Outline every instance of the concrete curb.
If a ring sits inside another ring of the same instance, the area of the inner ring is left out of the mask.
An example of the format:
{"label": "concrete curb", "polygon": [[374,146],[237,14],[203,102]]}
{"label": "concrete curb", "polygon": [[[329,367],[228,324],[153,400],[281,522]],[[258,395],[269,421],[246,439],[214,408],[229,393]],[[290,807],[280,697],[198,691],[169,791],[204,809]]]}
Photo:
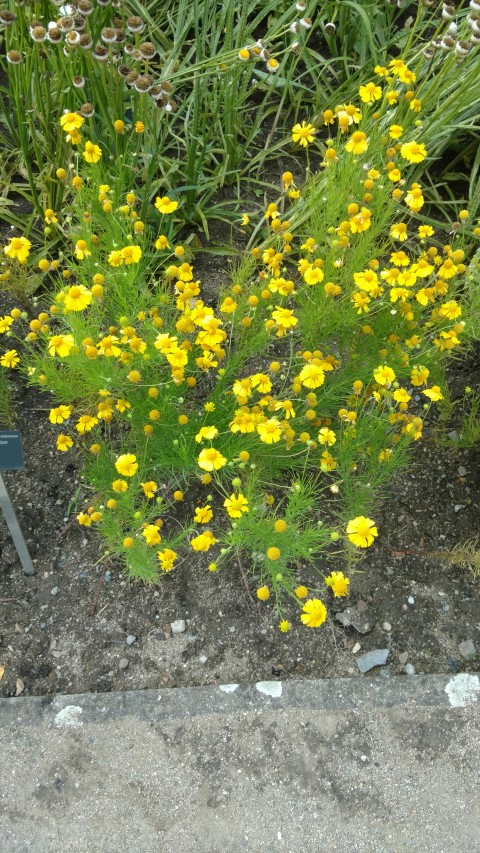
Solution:
{"label": "concrete curb", "polygon": [[51,724],[56,727],[79,727],[86,723],[101,723],[128,717],[151,721],[171,720],[210,715],[232,714],[265,710],[291,711],[295,710],[331,713],[358,710],[384,710],[398,707],[417,708],[442,708],[463,707],[480,703],[480,674],[461,673],[456,675],[429,675],[317,680],[313,681],[267,681],[249,685],[232,684],[215,687],[176,688],[138,691],[14,698],[0,700],[0,729],[13,725]]}

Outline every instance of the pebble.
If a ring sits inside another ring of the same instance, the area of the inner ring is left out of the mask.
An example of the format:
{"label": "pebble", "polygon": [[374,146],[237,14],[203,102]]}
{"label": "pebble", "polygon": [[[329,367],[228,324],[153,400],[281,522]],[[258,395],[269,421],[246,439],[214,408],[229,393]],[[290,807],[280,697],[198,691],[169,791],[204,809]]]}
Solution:
{"label": "pebble", "polygon": [[474,643],[470,638],[458,644],[458,649],[462,657],[467,660],[471,659],[471,657],[477,654],[477,651]]}
{"label": "pebble", "polygon": [[408,658],[408,652],[403,652],[399,654],[399,661],[401,664],[405,664],[407,662]]}
{"label": "pebble", "polygon": [[454,512],[457,513],[461,510],[465,508],[465,505],[460,504],[456,504],[454,507]]}
{"label": "pebble", "polygon": [[172,633],[177,634],[185,632],[186,628],[186,623],[184,619],[179,619],[173,621],[170,625]]}
{"label": "pebble", "polygon": [[352,649],[352,653],[355,654],[357,654],[359,650],[360,652],[361,647],[360,643],[356,642]]}
{"label": "pebble", "polygon": [[445,605],[444,605],[442,609],[444,613],[445,612],[448,612],[450,608],[451,607],[447,604]]}
{"label": "pebble", "polygon": [[407,663],[404,668],[405,673],[408,675],[414,675],[416,674],[416,670],[414,666],[410,663]]}
{"label": "pebble", "polygon": [[389,655],[389,649],[376,649],[368,652],[356,659],[357,666],[362,673],[364,673],[377,666],[383,666],[386,662]]}
{"label": "pebble", "polygon": [[457,470],[459,475],[459,476],[464,477],[467,475],[467,471],[465,467],[463,466],[459,466]]}
{"label": "pebble", "polygon": [[126,641],[128,645],[132,645],[136,640],[138,638],[134,635],[131,634],[127,635]]}
{"label": "pebble", "polygon": [[118,666],[120,670],[123,670],[127,668],[129,664],[129,660],[125,658],[121,658],[119,661]]}
{"label": "pebble", "polygon": [[54,586],[51,590],[51,594],[54,596],[58,595],[59,591],[59,587],[58,586]]}
{"label": "pebble", "polygon": [[207,658],[208,659],[206,655],[203,654],[199,656],[199,662],[203,664],[207,662]]}
{"label": "pebble", "polygon": [[407,603],[411,605],[415,604],[415,599],[414,597],[410,595],[407,600],[409,602]]}
{"label": "pebble", "polygon": [[388,632],[389,632],[392,630],[392,626],[390,622],[385,621],[382,626],[382,629]]}

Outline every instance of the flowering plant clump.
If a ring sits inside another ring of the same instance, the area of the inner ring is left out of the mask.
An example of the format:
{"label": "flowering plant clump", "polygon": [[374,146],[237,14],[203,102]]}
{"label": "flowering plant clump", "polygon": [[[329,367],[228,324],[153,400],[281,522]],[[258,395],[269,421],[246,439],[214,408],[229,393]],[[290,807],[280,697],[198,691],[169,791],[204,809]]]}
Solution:
{"label": "flowering plant clump", "polygon": [[[141,108],[127,128],[123,117],[112,122],[115,144],[90,131],[91,111],[68,104],[57,118],[64,140],[52,185],[66,194],[69,206],[44,206],[45,244],[41,251],[24,235],[14,236],[3,246],[2,280],[42,283],[45,294],[33,318],[19,307],[0,319],[0,332],[7,341],[0,363],[5,370],[18,369],[52,397],[49,415],[56,452],[82,454],[90,496],[76,516],[79,524],[97,530],[109,554],[121,561],[130,576],[154,584],[195,552],[210,572],[246,558],[255,577],[257,600],[275,608],[282,633],[293,627],[285,608],[293,601],[296,624],[316,629],[326,622],[329,601],[350,595],[350,567],[382,532],[375,519],[379,493],[423,434],[425,414],[444,397],[444,364],[449,353],[460,346],[470,318],[467,292],[471,246],[480,229],[470,227],[468,209],[444,240],[442,228],[422,218],[428,198],[422,171],[432,152],[419,118],[421,99],[415,96],[416,75],[403,60],[393,60],[359,87],[354,98],[294,124],[286,142],[296,153],[315,149],[322,165],[302,186],[291,171],[283,171],[276,193],[259,213],[243,213],[241,228],[252,228],[248,251],[213,300],[204,295],[189,241],[178,240],[190,190],[152,181],[147,152],[131,140],[155,126],[148,110]],[[174,110],[168,85],[151,80],[149,70],[117,69],[139,94]],[[274,76],[281,64],[258,43],[241,49],[237,62],[261,63]],[[104,27],[94,62],[110,62],[120,27]],[[153,45],[147,42],[133,49],[131,62],[151,62]],[[141,34],[144,23],[134,15],[125,25],[134,36]],[[65,241],[60,252],[49,239],[54,228]],[[308,31],[311,21],[304,16],[297,26]]]}

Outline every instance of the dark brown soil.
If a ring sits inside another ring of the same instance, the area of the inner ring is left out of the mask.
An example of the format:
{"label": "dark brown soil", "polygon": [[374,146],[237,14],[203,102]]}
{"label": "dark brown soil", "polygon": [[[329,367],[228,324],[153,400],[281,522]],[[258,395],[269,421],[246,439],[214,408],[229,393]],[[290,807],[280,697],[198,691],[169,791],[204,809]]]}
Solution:
{"label": "dark brown soil", "polygon": [[[294,604],[288,615],[295,626],[289,634],[279,633],[278,621],[269,604],[251,603],[236,563],[215,576],[207,571],[207,560],[194,555],[156,589],[126,583],[117,567],[102,563],[100,545],[93,534],[77,525],[72,500],[81,484],[71,460],[56,452],[47,419],[49,397],[19,384],[17,388],[18,422],[23,438],[27,470],[7,473],[4,478],[37,568],[34,578],[23,575],[2,519],[0,525],[0,667],[4,667],[0,696],[16,695],[18,677],[24,684],[24,694],[71,693],[298,678],[310,678],[359,675],[356,657],[373,648],[389,648],[388,666],[376,671],[385,674],[403,672],[406,659],[420,673],[475,669],[475,659],[463,659],[457,645],[468,638],[480,649],[480,591],[470,572],[428,553],[446,551],[473,538],[478,528],[480,488],[480,457],[477,449],[454,450],[427,443],[418,445],[411,467],[394,480],[381,511],[379,544],[369,550],[352,578],[350,599],[330,603],[330,616],[323,628],[311,630],[301,626]],[[350,605],[370,627],[365,634],[339,623],[334,616]],[[479,369],[470,359],[453,372],[453,382],[459,387],[473,383]],[[173,635],[170,622],[185,619],[186,632]],[[252,591],[256,580],[250,575]]]}

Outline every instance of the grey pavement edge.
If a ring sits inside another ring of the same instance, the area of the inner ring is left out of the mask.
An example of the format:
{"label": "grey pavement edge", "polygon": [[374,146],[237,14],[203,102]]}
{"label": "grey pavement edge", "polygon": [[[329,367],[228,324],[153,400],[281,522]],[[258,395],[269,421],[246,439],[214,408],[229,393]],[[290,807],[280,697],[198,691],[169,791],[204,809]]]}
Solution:
{"label": "grey pavement edge", "polygon": [[0,700],[0,853],[241,853],[316,853],[322,851],[377,853],[477,853],[480,849],[480,677],[464,673],[456,675],[383,677],[281,682],[152,691],[21,698]]}

